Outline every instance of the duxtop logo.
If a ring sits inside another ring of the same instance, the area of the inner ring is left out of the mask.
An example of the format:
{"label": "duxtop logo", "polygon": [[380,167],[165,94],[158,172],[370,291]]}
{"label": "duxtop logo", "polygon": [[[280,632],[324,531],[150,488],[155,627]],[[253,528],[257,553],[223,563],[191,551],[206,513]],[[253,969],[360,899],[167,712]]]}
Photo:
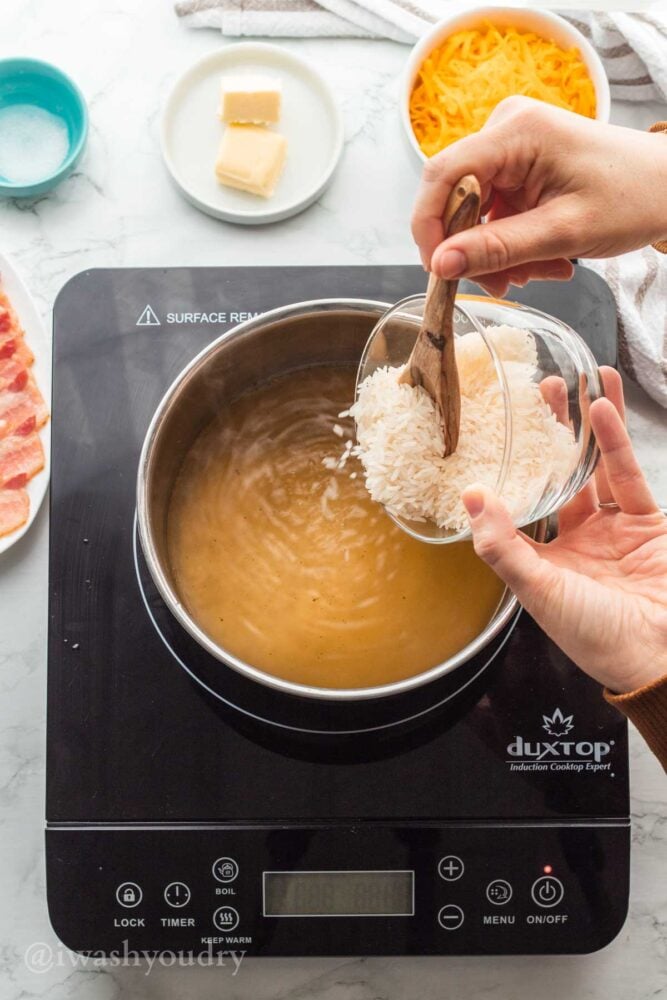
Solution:
{"label": "duxtop logo", "polygon": [[561,737],[567,735],[573,728],[573,715],[564,716],[560,708],[556,708],[551,717],[543,714],[543,729],[550,735],[556,737]]}
{"label": "duxtop logo", "polygon": [[550,715],[543,714],[541,727],[552,739],[527,739],[519,734],[506,748],[511,771],[568,771],[578,773],[586,771],[611,771],[611,762],[604,760],[610,753],[615,741],[588,740],[584,739],[564,739],[574,728],[573,714],[566,714],[557,706]]}

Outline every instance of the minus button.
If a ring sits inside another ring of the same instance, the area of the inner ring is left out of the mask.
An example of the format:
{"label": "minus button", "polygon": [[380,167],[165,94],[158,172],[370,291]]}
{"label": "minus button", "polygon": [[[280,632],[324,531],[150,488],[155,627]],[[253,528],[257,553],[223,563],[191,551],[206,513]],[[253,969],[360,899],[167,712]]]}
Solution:
{"label": "minus button", "polygon": [[438,914],[438,921],[441,927],[446,930],[455,930],[461,927],[464,921],[464,912],[460,907],[454,904],[447,904],[441,908]]}

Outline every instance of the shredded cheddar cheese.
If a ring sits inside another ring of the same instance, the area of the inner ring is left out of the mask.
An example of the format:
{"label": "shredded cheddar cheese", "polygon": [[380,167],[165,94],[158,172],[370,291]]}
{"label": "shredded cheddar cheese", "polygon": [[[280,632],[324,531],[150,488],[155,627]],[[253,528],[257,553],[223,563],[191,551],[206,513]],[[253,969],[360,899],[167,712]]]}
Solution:
{"label": "shredded cheddar cheese", "polygon": [[430,53],[420,68],[410,100],[410,120],[420,147],[427,156],[431,156],[458,139],[481,129],[498,103],[511,95],[526,95],[573,111],[593,119],[596,112],[595,90],[579,50],[575,47],[566,50],[533,32],[519,30],[510,26],[498,27],[485,20],[478,28],[457,31]]}

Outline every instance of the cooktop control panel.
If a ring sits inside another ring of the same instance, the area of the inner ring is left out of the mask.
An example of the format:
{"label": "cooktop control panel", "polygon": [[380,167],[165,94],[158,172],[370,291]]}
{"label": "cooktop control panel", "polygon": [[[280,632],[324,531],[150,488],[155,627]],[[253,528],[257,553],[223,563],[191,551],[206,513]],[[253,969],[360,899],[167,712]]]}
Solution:
{"label": "cooktop control panel", "polygon": [[625,919],[628,896],[626,871],[629,825],[620,822],[594,825],[456,825],[311,827],[47,829],[50,915],[56,933],[71,949],[82,950],[214,953],[234,951],[258,955],[471,954],[591,952],[605,945],[617,934]]}

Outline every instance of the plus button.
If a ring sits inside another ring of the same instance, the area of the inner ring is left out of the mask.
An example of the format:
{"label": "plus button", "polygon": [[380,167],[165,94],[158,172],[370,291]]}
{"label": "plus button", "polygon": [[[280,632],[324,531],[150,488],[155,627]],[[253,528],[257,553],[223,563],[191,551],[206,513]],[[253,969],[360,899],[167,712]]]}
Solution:
{"label": "plus button", "polygon": [[456,856],[451,855],[442,857],[438,865],[438,872],[441,878],[447,881],[456,881],[464,874],[464,865],[461,859]]}

